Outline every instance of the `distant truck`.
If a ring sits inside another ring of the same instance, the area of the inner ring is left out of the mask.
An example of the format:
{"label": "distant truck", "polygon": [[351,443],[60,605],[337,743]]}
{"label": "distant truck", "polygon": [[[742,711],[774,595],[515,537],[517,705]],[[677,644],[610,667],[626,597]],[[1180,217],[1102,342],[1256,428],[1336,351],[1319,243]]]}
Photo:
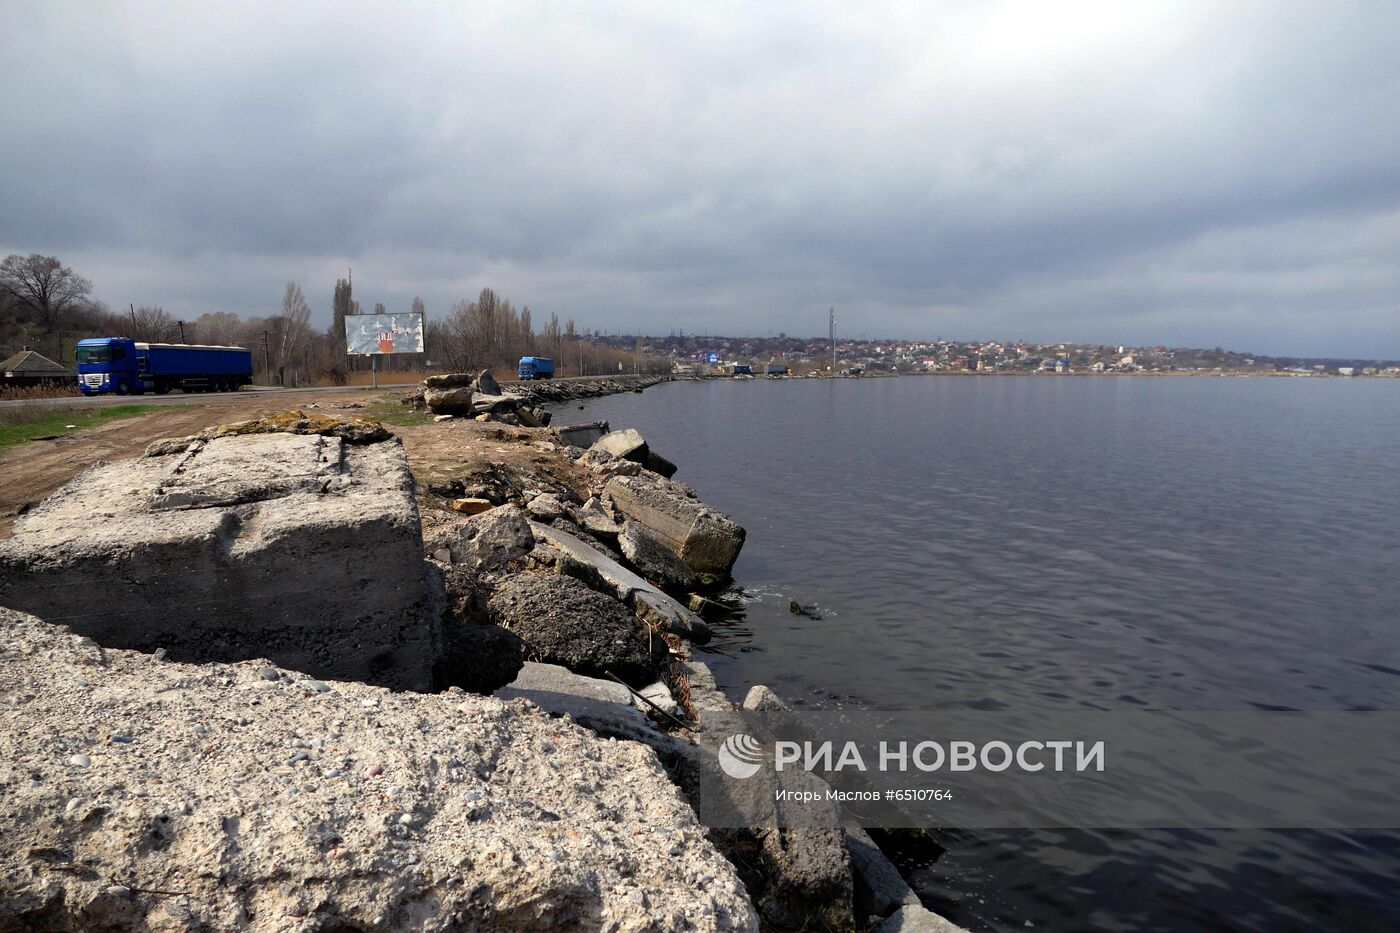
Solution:
{"label": "distant truck", "polygon": [[553,378],[555,369],[553,360],[549,358],[530,356],[520,358],[518,366],[518,378],[523,381]]}
{"label": "distant truck", "polygon": [[252,356],[249,350],[237,347],[141,343],[123,337],[82,339],[77,346],[76,358],[78,386],[85,395],[109,394],[141,394],[147,391],[164,394],[176,387],[188,392],[211,392],[234,391],[251,382]]}
{"label": "distant truck", "polygon": [[764,366],[764,374],[770,376],[785,376],[789,374],[789,369],[786,365],[769,363]]}

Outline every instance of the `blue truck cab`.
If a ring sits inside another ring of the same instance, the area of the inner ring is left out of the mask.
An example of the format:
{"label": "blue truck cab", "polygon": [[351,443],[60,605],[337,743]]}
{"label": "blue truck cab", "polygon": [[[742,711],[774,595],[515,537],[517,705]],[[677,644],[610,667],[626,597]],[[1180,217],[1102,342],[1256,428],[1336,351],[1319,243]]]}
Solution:
{"label": "blue truck cab", "polygon": [[150,390],[162,395],[174,387],[187,392],[214,391],[234,391],[251,381],[252,363],[250,350],[239,347],[139,343],[126,337],[84,338],[78,342],[76,356],[78,386],[85,395],[109,394],[139,394]]}
{"label": "blue truck cab", "polygon": [[522,381],[527,381],[539,379],[552,379],[555,371],[553,360],[548,358],[532,356],[521,357],[518,366],[518,378]]}

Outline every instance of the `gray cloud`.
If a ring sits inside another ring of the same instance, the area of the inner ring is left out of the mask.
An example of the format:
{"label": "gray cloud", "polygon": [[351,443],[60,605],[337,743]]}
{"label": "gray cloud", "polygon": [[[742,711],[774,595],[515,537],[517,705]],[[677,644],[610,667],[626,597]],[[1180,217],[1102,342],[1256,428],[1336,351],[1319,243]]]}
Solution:
{"label": "gray cloud", "polygon": [[400,307],[420,293],[434,312],[488,284],[535,309],[608,330],[821,333],[830,304],[851,333],[1227,345],[1264,352],[1400,357],[1400,119],[1400,7],[1384,2],[1324,6],[1282,3],[1137,5],[1113,2],[856,6],[707,5],[669,10],[622,2],[590,5],[396,5],[372,11],[335,5],[20,6],[0,37],[6,92],[0,99],[0,251],[56,252],[93,280],[109,304],[160,303],[178,313],[271,311],[287,278],[299,280],[324,324],[334,278],[353,264],[359,297]]}

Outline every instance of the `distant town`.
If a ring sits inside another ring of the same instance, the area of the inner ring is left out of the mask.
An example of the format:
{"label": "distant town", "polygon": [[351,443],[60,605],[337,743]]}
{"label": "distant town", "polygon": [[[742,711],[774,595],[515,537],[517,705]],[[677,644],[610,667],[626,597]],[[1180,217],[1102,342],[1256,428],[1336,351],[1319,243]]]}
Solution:
{"label": "distant town", "polygon": [[1378,360],[1275,357],[1224,350],[1177,347],[947,340],[834,340],[818,338],[794,338],[781,333],[773,338],[675,335],[664,338],[607,335],[588,338],[620,351],[631,351],[643,356],[669,358],[680,372],[724,372],[759,375],[866,374],[961,373],[1018,374],[1211,374],[1363,377],[1400,377],[1400,361]]}

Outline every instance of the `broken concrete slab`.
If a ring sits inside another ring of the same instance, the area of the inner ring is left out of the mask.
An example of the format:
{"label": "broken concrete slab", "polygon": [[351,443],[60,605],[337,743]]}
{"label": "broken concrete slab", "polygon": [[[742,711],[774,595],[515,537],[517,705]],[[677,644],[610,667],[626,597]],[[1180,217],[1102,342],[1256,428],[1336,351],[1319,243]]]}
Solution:
{"label": "broken concrete slab", "polygon": [[633,592],[630,602],[635,614],[648,624],[696,644],[707,644],[714,634],[709,626],[693,613],[685,610],[664,594],[655,591],[639,590]]}
{"label": "broken concrete slab", "polygon": [[322,678],[362,681],[405,689],[430,689],[433,664],[441,649],[439,624],[428,607],[413,481],[399,441],[352,445],[336,435],[257,433],[194,440],[172,453],[95,466],[16,522],[12,538],[0,543],[0,604],[62,621],[104,645],[150,651],[164,647],[172,659],[231,661],[263,656]]}
{"label": "broken concrete slab", "polygon": [[590,446],[590,450],[602,452],[619,459],[629,459],[642,464],[649,449],[644,437],[633,427],[607,433]]}
{"label": "broken concrete slab", "polygon": [[530,527],[537,539],[547,543],[573,560],[588,566],[616,592],[617,598],[627,602],[644,621],[700,644],[709,641],[711,630],[701,619],[658,588],[607,555],[600,552],[581,539],[545,525],[533,522]]}
{"label": "broken concrete slab", "polygon": [[527,660],[512,683],[497,690],[493,695],[499,699],[526,698],[555,715],[569,714],[575,721],[591,728],[593,724],[606,725],[605,734],[636,731],[650,732],[652,729],[645,716],[635,705],[632,694],[626,687],[611,680],[591,677],[573,672],[560,665]]}
{"label": "broken concrete slab", "polygon": [[473,400],[474,392],[469,384],[450,388],[439,388],[430,386],[425,389],[423,398],[426,405],[435,414],[448,414],[466,416],[474,414]]}
{"label": "broken concrete slab", "polygon": [[699,583],[696,572],[662,543],[660,539],[645,526],[636,521],[626,520],[617,543],[627,561],[645,578],[670,593],[687,593]]}
{"label": "broken concrete slab", "polygon": [[489,369],[482,369],[475,381],[476,388],[484,395],[499,395],[503,394],[499,384],[492,373]]}
{"label": "broken concrete slab", "polygon": [[554,429],[562,445],[583,448],[588,448],[610,431],[608,422],[603,420],[563,426]]}
{"label": "broken concrete slab", "polygon": [[718,578],[728,577],[744,543],[746,532],[740,525],[700,501],[686,485],[657,476],[640,475],[636,476],[614,476],[605,484],[605,493],[619,512],[649,529],[673,552],[698,572]]}

